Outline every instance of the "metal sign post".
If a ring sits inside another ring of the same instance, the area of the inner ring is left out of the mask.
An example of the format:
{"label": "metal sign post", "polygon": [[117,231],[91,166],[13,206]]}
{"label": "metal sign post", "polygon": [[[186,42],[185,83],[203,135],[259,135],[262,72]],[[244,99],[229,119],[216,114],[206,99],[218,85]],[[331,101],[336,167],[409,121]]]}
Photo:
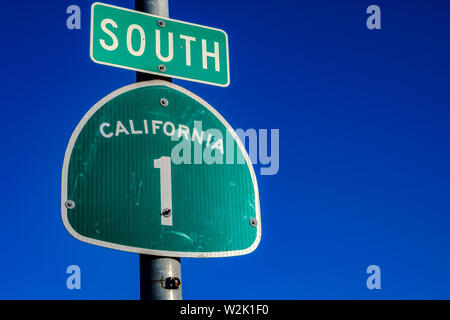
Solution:
{"label": "metal sign post", "polygon": [[[140,300],[182,300],[181,275],[181,263],[180,258],[163,257],[139,254],[140,272]],[[135,10],[153,14],[164,17],[169,17],[169,7],[168,0],[135,0]],[[145,73],[136,72],[136,82],[163,78],[161,76]],[[170,77],[163,79],[167,81],[171,81]]]}

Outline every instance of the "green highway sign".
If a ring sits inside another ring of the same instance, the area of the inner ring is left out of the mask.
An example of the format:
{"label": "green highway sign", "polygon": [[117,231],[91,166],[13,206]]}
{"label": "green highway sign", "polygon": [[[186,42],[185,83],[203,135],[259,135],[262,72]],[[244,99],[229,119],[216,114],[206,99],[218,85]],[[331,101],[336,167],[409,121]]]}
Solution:
{"label": "green highway sign", "polygon": [[91,7],[91,26],[90,55],[92,60],[98,63],[138,71],[226,87],[230,83],[229,68],[228,45],[227,34],[222,30],[166,18],[96,2]]}
{"label": "green highway sign", "polygon": [[134,84],[118,89],[101,100],[90,109],[75,129],[67,148],[62,171],[62,220],[69,233],[78,239],[92,244],[126,251],[155,255],[182,257],[219,257],[248,254],[258,247],[261,236],[261,225],[259,195],[255,174],[247,152],[234,131],[218,112],[198,96],[170,82],[154,80]]}

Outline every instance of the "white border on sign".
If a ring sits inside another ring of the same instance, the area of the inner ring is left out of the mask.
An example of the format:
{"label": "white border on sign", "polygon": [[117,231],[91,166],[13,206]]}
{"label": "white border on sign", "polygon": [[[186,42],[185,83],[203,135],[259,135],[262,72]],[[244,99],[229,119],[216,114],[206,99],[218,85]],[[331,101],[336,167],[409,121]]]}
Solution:
{"label": "white border on sign", "polygon": [[[223,257],[243,255],[248,254],[255,250],[259,244],[261,237],[261,223],[259,193],[256,177],[253,166],[244,146],[235,132],[224,118],[211,106],[204,100],[187,90],[179,86],[169,82],[161,80],[152,80],[132,84],[121,88],[109,94],[94,105],[85,115],[75,129],[68,144],[65,154],[62,173],[61,211],[63,224],[69,233],[78,240],[95,245],[129,252],[160,256],[179,257],[207,258],[212,257]],[[214,114],[222,123],[233,137],[244,156],[252,179],[255,197],[255,208],[256,218],[258,222],[257,227],[257,235],[255,240],[249,248],[241,250],[226,251],[220,252],[185,252],[158,250],[140,248],[117,244],[95,239],[81,235],[73,229],[68,220],[67,213],[67,209],[65,205],[67,198],[68,168],[73,148],[78,137],[85,125],[94,114],[98,110],[109,101],[126,92],[140,88],[151,86],[165,86],[178,91],[192,98],[201,104]]]}
{"label": "white border on sign", "polygon": [[[91,15],[90,38],[90,57],[92,61],[99,64],[111,66],[126,69],[160,76],[164,76],[190,81],[207,84],[223,87],[228,87],[230,83],[230,75],[229,52],[228,35],[224,30],[220,29],[182,21],[147,13],[137,11],[129,9],[111,5],[99,2],[94,2],[91,7]],[[227,66],[228,80],[226,84],[221,84],[200,80],[178,76],[166,73],[161,73],[145,70],[129,67],[121,65],[104,62],[96,60],[93,56],[93,30],[94,12],[94,8],[96,5],[100,5],[118,9],[144,15],[150,16],[162,19],[181,23],[185,24],[204,28],[218,31],[224,33],[226,42],[226,52]]]}

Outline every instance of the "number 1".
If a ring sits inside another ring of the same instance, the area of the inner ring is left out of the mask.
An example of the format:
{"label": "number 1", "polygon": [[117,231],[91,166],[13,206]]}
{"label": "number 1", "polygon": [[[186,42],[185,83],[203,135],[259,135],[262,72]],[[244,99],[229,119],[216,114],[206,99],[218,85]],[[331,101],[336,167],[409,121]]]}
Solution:
{"label": "number 1", "polygon": [[173,225],[172,220],[173,213],[172,210],[172,196],[171,173],[171,157],[162,156],[161,158],[154,160],[154,166],[156,169],[160,169],[160,180],[161,202],[161,225],[171,226]]}

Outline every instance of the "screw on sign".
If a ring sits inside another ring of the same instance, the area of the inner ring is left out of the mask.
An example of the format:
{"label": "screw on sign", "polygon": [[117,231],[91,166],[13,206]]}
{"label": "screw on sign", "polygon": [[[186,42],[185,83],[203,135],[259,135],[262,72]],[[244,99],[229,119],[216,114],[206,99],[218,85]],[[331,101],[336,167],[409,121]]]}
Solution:
{"label": "screw on sign", "polygon": [[169,105],[169,103],[167,99],[163,98],[160,99],[160,104],[165,107]]}
{"label": "screw on sign", "polygon": [[166,66],[162,64],[158,65],[158,71],[163,72],[167,71],[166,70]]}
{"label": "screw on sign", "polygon": [[165,21],[161,20],[158,20],[158,26],[163,27],[165,27]]}
{"label": "screw on sign", "polygon": [[[231,127],[216,110],[196,95],[174,84],[159,79],[130,85],[117,90],[104,98],[87,112],[73,133],[66,151],[63,169],[62,196],[62,219],[67,230],[79,240],[106,247],[133,252],[171,257],[220,257],[247,254],[256,249],[261,237],[261,223],[257,182],[251,162],[241,142]],[[244,159],[229,163],[226,159]]]}

